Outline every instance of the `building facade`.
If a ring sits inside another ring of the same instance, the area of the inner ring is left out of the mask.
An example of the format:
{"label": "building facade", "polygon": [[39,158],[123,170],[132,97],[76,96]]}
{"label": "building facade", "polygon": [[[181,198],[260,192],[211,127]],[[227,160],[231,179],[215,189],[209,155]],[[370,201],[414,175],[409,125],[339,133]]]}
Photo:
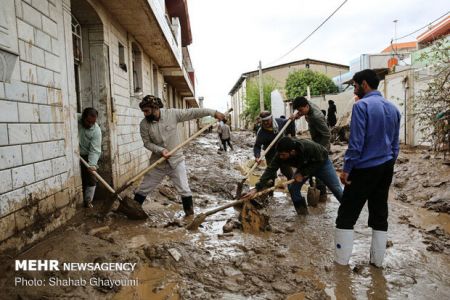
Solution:
{"label": "building facade", "polygon": [[[19,249],[50,232],[71,218],[82,203],[82,194],[79,161],[77,114],[87,107],[95,107],[99,112],[98,122],[102,131],[102,155],[99,162],[99,173],[116,189],[148,165],[150,152],[143,147],[139,132],[139,123],[143,117],[138,105],[143,95],[152,94],[163,98],[165,106],[178,108],[197,107],[194,90],[194,72],[187,47],[192,41],[186,0],[2,0],[0,12],[0,111],[0,250]],[[179,124],[180,133],[185,137],[197,130],[195,121]],[[100,190],[99,196],[108,195]]]}
{"label": "building facade", "polygon": [[[281,87],[279,91],[281,95],[285,95],[284,88],[286,80],[291,72],[293,72],[304,69],[310,69],[321,73],[331,78],[348,72],[349,68],[348,66],[322,61],[311,59],[304,59],[301,60],[262,69],[263,77],[270,77]],[[232,117],[232,127],[237,128],[244,129],[247,125],[241,117],[241,115],[245,108],[245,101],[246,83],[250,80],[258,80],[258,70],[256,70],[242,74],[237,81],[229,93],[230,97],[230,101],[229,106],[233,108]]]}

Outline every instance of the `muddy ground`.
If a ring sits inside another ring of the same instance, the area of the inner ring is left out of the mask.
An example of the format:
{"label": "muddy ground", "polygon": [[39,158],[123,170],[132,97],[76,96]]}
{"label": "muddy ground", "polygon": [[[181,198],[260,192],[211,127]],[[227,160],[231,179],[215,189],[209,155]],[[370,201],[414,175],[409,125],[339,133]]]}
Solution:
{"label": "muddy ground", "polygon": [[[355,229],[355,244],[350,267],[340,267],[333,263],[333,232],[338,202],[330,196],[329,202],[309,209],[310,215],[301,217],[297,216],[288,195],[282,190],[275,192],[263,212],[269,216],[268,231],[257,233],[244,233],[239,227],[239,211],[231,208],[208,217],[196,233],[188,231],[183,227],[193,219],[183,219],[182,207],[169,181],[164,183],[159,190],[149,197],[143,207],[151,214],[147,221],[131,221],[121,214],[111,213],[105,217],[97,211],[80,208],[79,214],[68,224],[18,255],[1,257],[0,275],[1,299],[349,299],[353,298],[362,299],[446,299],[450,293],[450,222],[449,211],[450,167],[425,149],[405,148],[401,152],[391,193],[388,244],[384,270],[368,266],[371,230],[367,226],[367,209],[364,210]],[[253,134],[246,132],[233,132],[234,152],[218,153],[216,135],[212,133],[198,139],[185,150],[191,188],[194,194],[196,214],[227,203],[233,198],[237,182],[242,178],[241,173],[252,157]],[[14,259],[56,259],[62,262],[136,262],[138,267],[134,272],[14,272]],[[34,278],[47,280],[51,277],[66,278],[82,278],[139,279],[138,286],[119,287],[100,286],[14,287],[14,277]],[[335,144],[331,156],[338,170],[341,166],[344,144]]]}

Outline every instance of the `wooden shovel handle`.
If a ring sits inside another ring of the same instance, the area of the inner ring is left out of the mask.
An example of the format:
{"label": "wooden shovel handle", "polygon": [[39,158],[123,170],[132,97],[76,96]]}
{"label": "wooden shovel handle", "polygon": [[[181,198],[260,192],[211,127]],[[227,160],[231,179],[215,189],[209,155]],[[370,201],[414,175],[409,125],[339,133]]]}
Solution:
{"label": "wooden shovel handle", "polygon": [[[148,172],[158,165],[159,164],[165,161],[167,159],[164,157],[162,157],[156,161],[152,164],[143,170],[141,171],[131,179],[122,187],[118,190],[119,194],[121,192],[130,186],[136,181],[142,177]],[[215,124],[212,122],[194,134],[183,142],[181,143],[171,150],[170,150],[168,154],[171,155],[190,142],[205,131],[212,125]],[[232,111],[233,111],[233,108],[231,108],[224,114],[227,115]]]}
{"label": "wooden shovel handle", "polygon": [[86,167],[89,171],[90,172],[102,183],[111,193],[116,194],[115,190],[95,171],[90,169],[91,166],[80,156],[80,160]]}
{"label": "wooden shovel handle", "polygon": [[268,193],[277,189],[278,188],[283,187],[294,182],[294,179],[290,179],[292,180],[287,181],[261,191],[248,198],[242,198],[238,200],[234,201],[231,202],[227,204],[211,210],[204,213],[205,216],[208,216],[225,209],[245,202],[251,200],[260,196]]}
{"label": "wooden shovel handle", "polygon": [[[267,148],[262,151],[260,158],[264,157],[271,149],[278,140],[280,137],[284,132],[292,121],[292,119],[289,119],[285,124],[283,128],[282,128],[274,139],[269,145]],[[256,161],[255,162],[245,177],[246,177],[246,179],[250,176],[255,169],[258,164]],[[244,179],[243,181],[245,181]]]}

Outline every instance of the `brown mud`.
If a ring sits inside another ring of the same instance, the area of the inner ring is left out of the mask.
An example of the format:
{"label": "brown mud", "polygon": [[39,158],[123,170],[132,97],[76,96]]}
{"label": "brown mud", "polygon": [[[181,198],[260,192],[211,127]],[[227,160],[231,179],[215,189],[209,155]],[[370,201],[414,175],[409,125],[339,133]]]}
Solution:
{"label": "brown mud", "polygon": [[[368,265],[371,231],[367,226],[367,209],[364,209],[355,229],[355,242],[350,267],[340,267],[333,263],[333,232],[338,203],[330,194],[330,200],[315,207],[309,207],[309,216],[297,216],[289,196],[282,190],[276,191],[262,211],[268,218],[268,230],[251,233],[243,232],[238,210],[230,208],[208,217],[198,231],[190,232],[183,227],[192,220],[183,218],[181,202],[174,194],[172,184],[166,181],[145,201],[144,208],[150,216],[146,221],[129,220],[123,215],[110,213],[105,217],[96,212],[80,208],[80,212],[68,224],[21,253],[13,256],[1,256],[0,275],[1,299],[271,299],[398,299],[402,298],[425,299],[445,299],[450,295],[449,216],[442,208],[430,210],[424,207],[434,197],[445,193],[449,188],[449,169],[441,166],[437,158],[422,159],[422,149],[402,149],[391,193],[388,240],[384,269],[378,269]],[[219,154],[216,136],[212,134],[201,137],[191,144],[185,152],[191,188],[194,194],[196,215],[232,201],[237,184],[242,178],[242,173],[252,156],[253,135],[247,132],[233,132],[232,142],[236,151]],[[36,272],[14,271],[14,259],[56,259],[62,262],[130,262],[138,264],[133,273],[126,271],[64,272]],[[14,278],[19,276],[44,279],[52,277],[65,278],[85,278],[138,279],[138,286],[80,286],[32,287],[14,286]],[[346,146],[334,144],[332,157],[338,169]],[[406,200],[398,197],[402,193],[406,194]]]}

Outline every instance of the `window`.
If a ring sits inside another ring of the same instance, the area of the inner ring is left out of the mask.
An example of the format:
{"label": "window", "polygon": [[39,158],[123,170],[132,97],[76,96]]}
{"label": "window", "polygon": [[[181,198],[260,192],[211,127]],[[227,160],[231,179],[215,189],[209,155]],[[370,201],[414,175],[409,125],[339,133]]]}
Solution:
{"label": "window", "polygon": [[72,15],[71,23],[72,31],[73,52],[74,62],[74,68],[75,86],[77,105],[77,113],[81,113],[82,108],[80,90],[80,69],[82,62],[83,58],[82,53],[82,36],[81,27],[77,19]]}
{"label": "window", "polygon": [[143,92],[142,83],[142,53],[136,43],[132,43],[132,71],[133,79],[132,77],[133,85],[133,90],[135,94],[139,94]]}
{"label": "window", "polygon": [[127,72],[127,66],[125,62],[125,50],[123,45],[119,42],[118,46],[119,54],[119,67],[126,72]]}
{"label": "window", "polygon": [[82,44],[81,27],[79,23],[76,18],[72,15],[72,34],[73,48],[73,52],[75,63],[81,64],[82,60]]}

